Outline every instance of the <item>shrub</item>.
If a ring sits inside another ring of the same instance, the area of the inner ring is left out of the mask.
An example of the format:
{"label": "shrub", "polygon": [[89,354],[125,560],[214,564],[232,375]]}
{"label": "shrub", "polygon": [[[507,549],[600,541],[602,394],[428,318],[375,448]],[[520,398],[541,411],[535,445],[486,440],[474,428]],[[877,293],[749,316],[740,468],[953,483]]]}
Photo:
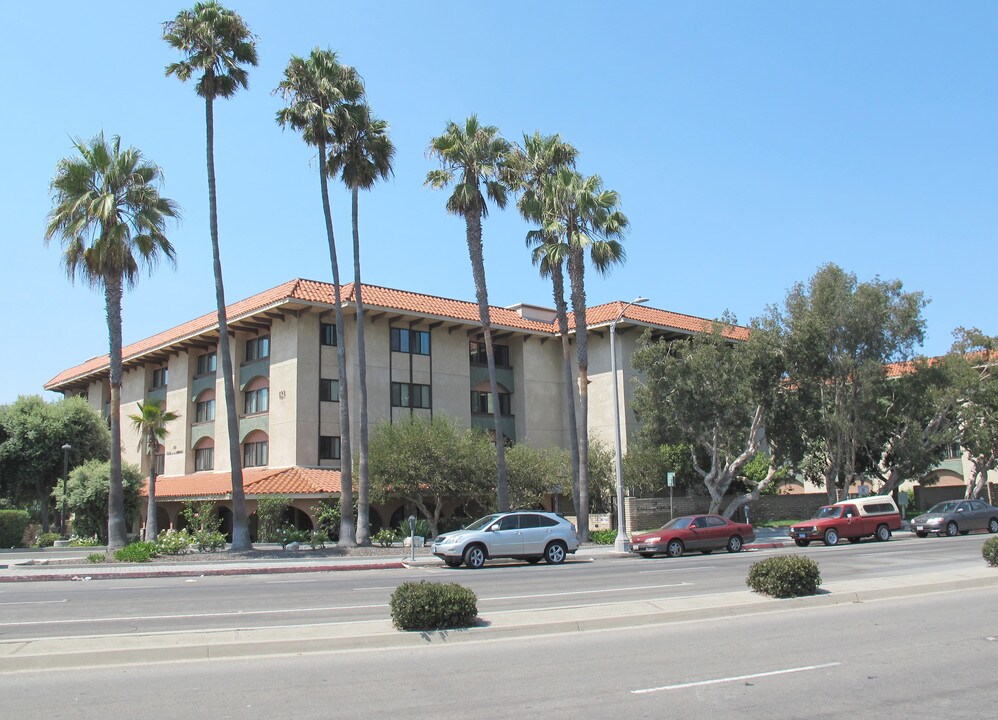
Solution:
{"label": "shrub", "polygon": [[160,532],[156,540],[157,551],[161,554],[168,555],[179,555],[189,552],[194,543],[194,538],[184,529],[181,530],[167,529]]}
{"label": "shrub", "polygon": [[273,542],[277,539],[277,535],[284,513],[291,505],[291,498],[280,496],[273,497],[263,497],[257,500],[258,538],[259,542]]}
{"label": "shrub", "polygon": [[97,547],[102,545],[99,538],[95,535],[87,537],[83,537],[76,535],[72,535],[69,543],[71,547]]}
{"label": "shrub", "polygon": [[325,549],[325,544],[330,541],[326,530],[315,530],[310,533],[308,541],[310,547],[314,550],[320,547]]}
{"label": "shrub", "polygon": [[53,546],[55,541],[61,539],[61,535],[59,533],[51,532],[39,534],[34,543],[34,547],[41,548],[49,547]]}
{"label": "shrub", "polygon": [[21,546],[30,521],[30,515],[27,511],[21,510],[0,510],[0,547],[5,548],[17,547]]}
{"label": "shrub", "polygon": [[126,546],[115,551],[114,556],[116,560],[123,562],[147,562],[158,554],[156,551],[156,544],[152,542],[134,542]]}
{"label": "shrub", "polygon": [[87,556],[87,560],[91,563],[102,563],[106,562],[107,558],[107,553],[92,553]]}
{"label": "shrub", "polygon": [[433,583],[426,581],[401,583],[391,595],[390,603],[393,625],[400,630],[430,630],[468,627],[474,624],[477,613],[477,597],[473,591],[455,583]]}
{"label": "shrub", "polygon": [[[422,518],[418,518],[415,523],[415,528],[414,535],[426,538],[431,536],[431,532],[428,521]],[[403,538],[410,537],[410,528],[407,518],[399,526],[397,530],[398,535]]]}
{"label": "shrub", "polygon": [[199,552],[214,552],[223,548],[226,541],[225,535],[216,530],[200,530],[195,533],[193,538],[194,544]]}
{"label": "shrub", "polygon": [[593,544],[606,545],[614,544],[617,534],[616,530],[609,529],[607,530],[590,530],[590,540]]}
{"label": "shrub", "polygon": [[372,541],[382,547],[386,548],[391,546],[397,538],[395,532],[388,528],[383,528],[372,536]]}
{"label": "shrub", "polygon": [[982,545],[982,555],[989,565],[993,567],[998,566],[998,537],[991,537]]}
{"label": "shrub", "polygon": [[[103,544],[107,542],[108,502],[110,463],[105,461],[91,460],[73,469],[69,475],[66,495],[68,508],[72,515],[71,527],[74,534],[82,536],[97,536]],[[141,502],[139,494],[144,479],[138,467],[124,462],[122,468],[123,495],[127,525],[131,525],[131,521],[139,516]],[[57,484],[53,493],[56,503],[61,506],[62,498],[61,484]]]}
{"label": "shrub", "polygon": [[750,566],[746,582],[749,587],[756,592],[778,598],[785,598],[816,594],[821,581],[818,564],[806,556],[796,555],[773,557],[754,563]]}
{"label": "shrub", "polygon": [[303,543],[308,541],[310,537],[310,532],[286,525],[278,529],[277,534],[277,539],[285,550],[290,543]]}

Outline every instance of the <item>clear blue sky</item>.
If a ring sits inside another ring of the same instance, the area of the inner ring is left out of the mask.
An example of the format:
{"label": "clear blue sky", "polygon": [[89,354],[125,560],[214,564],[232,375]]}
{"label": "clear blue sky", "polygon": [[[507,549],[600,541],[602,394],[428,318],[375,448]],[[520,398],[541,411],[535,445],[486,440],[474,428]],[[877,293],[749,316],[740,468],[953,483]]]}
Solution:
{"label": "clear blue sky", "polygon": [[[228,301],[235,301],[295,277],[330,280],[314,153],[273,121],[281,100],[272,94],[290,55],[328,46],[363,74],[374,111],[389,122],[398,151],[394,178],[360,198],[365,282],[467,300],[475,299],[462,221],[444,211],[445,194],[424,187],[429,139],[473,112],[515,141],[525,132],[559,133],[582,151],[580,169],[619,191],[632,227],[626,241],[628,262],[605,279],[589,275],[590,304],[646,295],[656,307],[712,318],[729,309],[746,323],[829,260],[866,279],[896,279],[928,296],[926,355],[946,352],[954,328],[965,324],[998,335],[994,296],[998,259],[998,2],[619,2],[323,2],[230,1],[259,37],[260,66],[250,72],[250,89],[216,105],[216,143],[222,255]],[[4,3],[2,136],[7,138],[2,169],[3,260],[0,275],[5,352],[0,353],[0,403],[34,392],[64,368],[108,351],[102,294],[66,281],[56,246],[42,246],[51,179],[58,159],[71,153],[70,136],[119,135],[165,170],[164,194],[182,205],[184,220],[169,232],[178,254],[177,270],[163,266],[124,298],[124,340],[130,343],[214,309],[207,213],[203,101],[162,69],[177,55],[161,39],[161,24],[190,3],[143,1]],[[492,212],[483,229],[492,304],[550,304],[550,285],[538,277],[522,241],[528,228],[513,210]],[[351,268],[349,197],[335,185],[334,217],[344,270]]]}

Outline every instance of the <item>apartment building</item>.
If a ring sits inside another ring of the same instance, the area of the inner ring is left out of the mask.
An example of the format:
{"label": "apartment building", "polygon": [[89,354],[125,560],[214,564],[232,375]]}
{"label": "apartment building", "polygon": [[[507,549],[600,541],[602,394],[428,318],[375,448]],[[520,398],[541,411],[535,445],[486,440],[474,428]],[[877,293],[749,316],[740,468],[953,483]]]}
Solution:
{"label": "apartment building", "polygon": [[[465,426],[493,430],[492,404],[498,401],[505,435],[514,442],[568,447],[568,429],[562,347],[554,310],[525,304],[490,308],[499,388],[497,400],[491,396],[477,304],[365,284],[362,288],[370,423],[443,413]],[[314,508],[321,500],[340,496],[341,434],[339,406],[341,379],[338,373],[333,285],[297,278],[228,306],[227,313],[239,419],[239,442],[248,512],[254,513],[257,499],[273,494],[292,498],[299,526],[311,527]],[[171,425],[156,462],[159,528],[177,527],[184,501],[213,501],[227,526],[230,519],[231,469],[216,312],[211,313],[124,347],[121,401],[123,458],[148,472],[150,460],[140,451],[138,438],[127,419],[138,403],[156,397],[180,417]],[[590,432],[613,443],[613,384],[618,384],[623,445],[633,434],[630,357],[640,332],[647,328],[662,337],[681,337],[706,328],[706,319],[616,301],[588,309],[590,376]],[[65,370],[46,384],[45,389],[87,398],[94,407],[109,412],[108,358],[105,354]],[[352,284],[342,286],[352,437],[357,438],[356,288]],[[372,529],[397,524],[405,512],[401,501],[371,508]],[[616,320],[616,378],[611,373],[608,327]]]}

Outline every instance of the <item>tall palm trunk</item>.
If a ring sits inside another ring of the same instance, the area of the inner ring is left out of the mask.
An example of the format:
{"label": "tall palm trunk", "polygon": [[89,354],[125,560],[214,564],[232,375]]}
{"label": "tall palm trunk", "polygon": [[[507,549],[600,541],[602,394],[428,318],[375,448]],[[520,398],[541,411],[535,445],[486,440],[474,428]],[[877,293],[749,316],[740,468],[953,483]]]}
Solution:
{"label": "tall palm trunk", "polygon": [[239,432],[234,382],[234,372],[229,338],[218,234],[216,183],[214,164],[213,121],[213,103],[210,92],[206,98],[206,128],[207,166],[209,193],[209,213],[217,310],[219,329],[219,350],[222,360],[223,382],[230,458],[232,493],[233,534],[231,549],[235,551],[244,551],[251,548],[244,494]]}
{"label": "tall palm trunk", "polygon": [[110,396],[110,471],[108,501],[108,549],[116,549],[124,547],[127,543],[127,531],[125,519],[121,453],[121,419],[120,415],[122,370],[122,281],[120,277],[106,277],[105,285],[106,314],[109,334]]}
{"label": "tall palm trunk", "polygon": [[564,292],[564,279],[563,262],[559,260],[556,264],[551,264],[551,272],[553,287],[553,293],[562,345],[566,390],[565,394],[568,425],[572,473],[572,494],[574,507],[579,508],[579,479],[580,475],[579,442],[577,424],[574,375],[571,358],[571,347],[568,332],[567,307]]}
{"label": "tall palm trunk", "polygon": [[328,190],[328,184],[326,166],[326,144],[320,140],[319,145],[319,168],[323,210],[334,288],[334,307],[336,323],[341,443],[341,496],[340,507],[341,511],[339,545],[345,547],[352,547],[356,544],[353,514],[352,461],[350,423],[349,417],[348,388],[344,325],[339,271]]}
{"label": "tall palm trunk", "polygon": [[[580,403],[578,421],[579,469],[579,496],[577,508],[578,531],[581,541],[587,542],[589,538],[588,416],[588,353],[586,307],[586,299],[584,285],[584,252],[582,248],[570,242],[569,255],[569,272],[571,283],[571,298],[576,330],[576,340],[578,363],[578,379]],[[569,239],[573,236],[573,227],[569,227]]]}
{"label": "tall palm trunk", "polygon": [[158,444],[155,440],[151,440],[148,445],[149,449],[150,463],[148,491],[147,516],[145,541],[155,541],[158,535],[158,531],[156,513],[156,491],[155,493],[156,476],[155,459],[157,454]]}
{"label": "tall palm trunk", "polygon": [[351,198],[354,268],[354,288],[356,308],[358,368],[359,432],[359,444],[358,515],[356,535],[357,544],[363,546],[370,545],[369,492],[368,445],[369,445],[366,358],[366,348],[361,274],[359,226],[359,189],[355,184],[352,188]]}
{"label": "tall palm trunk", "polygon": [[504,435],[502,430],[499,398],[489,312],[489,305],[483,254],[481,212],[477,208],[466,214],[467,240],[480,316],[486,348],[487,362],[493,409],[497,459],[497,491],[498,511],[503,512],[509,510],[509,494],[506,473]]}

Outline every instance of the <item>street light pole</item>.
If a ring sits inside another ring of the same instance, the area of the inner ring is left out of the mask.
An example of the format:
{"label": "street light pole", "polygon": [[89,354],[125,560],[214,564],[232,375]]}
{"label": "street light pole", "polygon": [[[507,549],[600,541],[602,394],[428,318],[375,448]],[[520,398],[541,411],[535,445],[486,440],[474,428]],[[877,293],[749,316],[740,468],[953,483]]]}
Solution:
{"label": "street light pole", "polygon": [[615,319],[611,322],[609,331],[611,363],[611,371],[613,390],[613,403],[615,438],[614,448],[615,452],[615,473],[617,504],[617,533],[614,545],[615,552],[624,553],[629,551],[629,543],[626,532],[626,522],[624,510],[624,496],[622,474],[622,460],[619,400],[615,340],[616,326],[629,306],[648,302],[648,298],[638,297],[623,306]]}
{"label": "street light pole", "polygon": [[67,484],[68,476],[69,456],[72,446],[67,443],[62,446],[64,457],[63,479],[62,490],[62,500],[61,521],[60,526],[61,534],[65,539],[68,534],[67,513]]}

